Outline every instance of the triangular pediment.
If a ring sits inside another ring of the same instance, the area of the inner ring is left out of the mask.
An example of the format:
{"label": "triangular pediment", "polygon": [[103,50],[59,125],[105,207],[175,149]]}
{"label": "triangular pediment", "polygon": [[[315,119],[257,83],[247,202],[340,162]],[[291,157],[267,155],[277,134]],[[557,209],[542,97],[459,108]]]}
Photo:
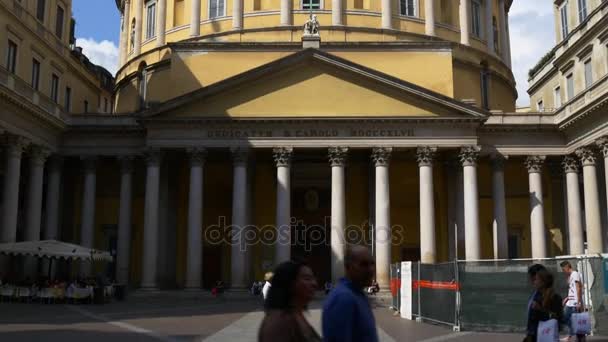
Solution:
{"label": "triangular pediment", "polygon": [[158,107],[142,113],[144,117],[167,118],[261,118],[358,117],[462,118],[481,119],[487,117],[482,110],[464,104],[445,96],[353,63],[319,50],[309,49],[268,64],[170,101]]}

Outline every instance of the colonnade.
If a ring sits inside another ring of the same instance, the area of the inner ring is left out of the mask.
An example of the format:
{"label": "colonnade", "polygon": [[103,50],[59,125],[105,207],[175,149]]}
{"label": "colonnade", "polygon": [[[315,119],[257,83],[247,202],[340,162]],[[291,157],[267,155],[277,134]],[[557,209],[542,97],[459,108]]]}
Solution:
{"label": "colonnade", "polygon": [[[30,167],[27,185],[25,235],[25,240],[37,240],[41,237],[43,180],[45,166],[47,170],[46,214],[42,238],[47,239],[58,239],[60,235],[58,227],[59,198],[63,158],[12,134],[4,134],[3,138],[5,150],[2,226],[0,230],[1,242],[15,242],[16,238],[21,163],[25,152]],[[584,229],[587,234],[587,253],[602,253],[603,249],[600,200],[596,165],[600,150],[608,164],[608,138],[602,138],[593,145],[578,148],[574,154],[562,157],[563,171],[566,177],[568,223],[570,247],[571,254],[584,254]],[[456,192],[451,211],[456,221],[462,220],[465,250],[466,260],[478,260],[482,258],[481,251],[477,165],[481,149],[477,146],[463,146],[458,150],[458,171],[453,176],[457,181],[451,183]],[[374,166],[375,198],[374,207],[375,253],[378,283],[383,287],[388,286],[391,257],[390,183],[389,171],[393,150],[389,147],[371,148],[370,158]],[[164,153],[161,149],[147,149],[143,155],[146,172],[142,272],[141,288],[158,288],[157,271],[158,260],[160,171]],[[207,151],[201,147],[187,149],[190,167],[188,204],[186,288],[198,288],[202,287],[202,240],[204,167]],[[327,150],[331,175],[331,222],[332,278],[336,280],[343,275],[342,264],[345,250],[346,208],[345,167],[348,161],[349,147],[336,145]],[[437,263],[435,189],[433,171],[438,150],[435,146],[422,146],[415,149],[419,171],[420,225],[420,254],[422,263]],[[277,147],[272,150],[276,169],[276,223],[275,264],[290,259],[291,200],[291,163],[295,150],[290,147]],[[120,282],[128,282],[132,216],[134,156],[120,157],[120,203],[118,225],[117,277]],[[542,175],[545,156],[533,155],[525,158],[524,166],[529,174],[530,219],[532,258],[547,258],[547,248]],[[492,179],[494,258],[507,258],[508,249],[504,167],[507,156],[491,153]],[[248,187],[249,148],[233,148],[231,152],[233,167],[232,224],[242,231],[248,224]],[[93,157],[82,157],[83,184],[80,244],[89,247],[94,246],[97,169],[97,159]],[[232,241],[231,266],[233,288],[244,288],[247,284],[248,264],[250,257],[242,240]],[[584,203],[579,196],[579,175],[582,171]]]}

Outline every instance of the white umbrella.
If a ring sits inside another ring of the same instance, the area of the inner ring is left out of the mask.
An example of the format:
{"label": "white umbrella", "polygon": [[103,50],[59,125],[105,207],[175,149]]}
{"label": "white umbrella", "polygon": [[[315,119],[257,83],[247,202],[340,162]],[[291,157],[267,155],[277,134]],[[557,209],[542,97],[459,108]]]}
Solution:
{"label": "white umbrella", "polygon": [[89,248],[69,243],[53,240],[44,240],[42,241],[30,241],[11,243],[6,243],[0,244],[0,254],[13,255],[22,255],[53,259],[92,260],[102,260],[111,262],[113,258],[109,252]]}

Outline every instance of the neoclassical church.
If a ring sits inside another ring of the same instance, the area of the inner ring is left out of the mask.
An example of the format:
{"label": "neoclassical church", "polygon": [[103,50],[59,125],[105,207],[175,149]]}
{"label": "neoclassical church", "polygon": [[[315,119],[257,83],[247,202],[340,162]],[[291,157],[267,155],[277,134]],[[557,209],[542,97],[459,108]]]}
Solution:
{"label": "neoclassical church", "polygon": [[[235,288],[243,288],[282,261],[294,258],[308,262],[321,283],[340,278],[345,245],[366,244],[374,252],[379,286],[387,287],[390,263],[405,260],[438,263],[460,258],[468,260],[542,257],[605,251],[607,216],[605,155],[608,157],[608,115],[603,114],[608,90],[606,2],[555,0],[557,47],[530,72],[532,109],[516,111],[517,92],[512,71],[508,20],[512,0],[116,0],[121,15],[120,68],[108,89],[105,73],[88,64],[68,38],[56,40],[58,23],[70,10],[66,0],[0,0],[0,18],[9,18],[0,28],[0,44],[8,47],[0,73],[0,128],[4,141],[0,175],[2,222],[0,229],[2,242],[53,238],[115,252],[116,260],[110,267],[93,269],[139,288],[202,288],[221,280]],[[34,88],[32,58],[41,52],[45,87]],[[43,105],[42,99],[50,99],[52,111]]]}

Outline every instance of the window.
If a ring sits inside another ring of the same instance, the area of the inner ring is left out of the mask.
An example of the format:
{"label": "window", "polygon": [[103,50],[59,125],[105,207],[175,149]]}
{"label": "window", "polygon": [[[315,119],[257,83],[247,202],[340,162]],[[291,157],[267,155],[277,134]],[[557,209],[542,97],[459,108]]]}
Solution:
{"label": "window", "polygon": [[38,0],[37,3],[37,9],[36,16],[39,21],[44,22],[45,13],[46,1],[47,0]]}
{"label": "window", "polygon": [[302,9],[308,10],[311,9],[315,10],[316,9],[320,9],[321,7],[321,0],[302,0]]}
{"label": "window", "polygon": [[562,106],[561,93],[561,86],[560,88],[559,86],[554,89],[554,105],[556,109],[560,108]]}
{"label": "window", "polygon": [[56,26],[56,36],[62,39],[63,35],[64,19],[64,11],[62,7],[58,6],[57,7]]}
{"label": "window", "polygon": [[539,100],[537,103],[537,111],[539,112],[543,112],[544,110],[544,105],[543,100]]}
{"label": "window", "polygon": [[587,17],[587,1],[585,0],[578,0],[578,7],[579,23],[582,23]]}
{"label": "window", "polygon": [[572,99],[574,96],[574,81],[573,74],[569,74],[566,78],[567,98],[568,101]]}
{"label": "window", "polygon": [[6,65],[7,69],[9,72],[14,74],[16,71],[17,54],[18,48],[17,44],[9,39],[8,41],[7,58]]}
{"label": "window", "polygon": [[471,3],[472,28],[472,34],[478,37],[481,37],[482,28],[481,27],[481,5],[479,1],[473,0]]}
{"label": "window", "polygon": [[52,74],[51,85],[51,99],[56,103],[58,103],[59,93],[59,78],[56,74]]}
{"label": "window", "polygon": [[401,0],[399,1],[400,7],[400,14],[404,16],[416,17],[417,15],[417,0]]}
{"label": "window", "polygon": [[486,69],[481,72],[481,93],[482,107],[485,109],[489,109],[489,73]]}
{"label": "window", "polygon": [[562,40],[565,40],[568,35],[569,30],[568,25],[568,14],[567,10],[568,2],[566,1],[562,6],[560,9],[561,22],[562,34]]}
{"label": "window", "polygon": [[35,90],[39,90],[40,70],[40,62],[36,59],[34,58],[32,62],[32,74],[31,85]]}
{"label": "window", "polygon": [[589,88],[593,83],[592,66],[591,58],[584,62],[585,82],[585,88]]}
{"label": "window", "polygon": [[87,100],[85,100],[84,103],[84,113],[88,113],[89,111],[89,104]]}
{"label": "window", "polygon": [[154,1],[150,1],[146,3],[146,39],[149,39],[155,37],[156,31],[156,2]]}
{"label": "window", "polygon": [[72,98],[71,93],[71,89],[70,87],[66,87],[65,92],[65,99],[64,110],[67,112],[71,112],[71,104]]}
{"label": "window", "polygon": [[225,0],[209,0],[209,19],[225,16]]}

